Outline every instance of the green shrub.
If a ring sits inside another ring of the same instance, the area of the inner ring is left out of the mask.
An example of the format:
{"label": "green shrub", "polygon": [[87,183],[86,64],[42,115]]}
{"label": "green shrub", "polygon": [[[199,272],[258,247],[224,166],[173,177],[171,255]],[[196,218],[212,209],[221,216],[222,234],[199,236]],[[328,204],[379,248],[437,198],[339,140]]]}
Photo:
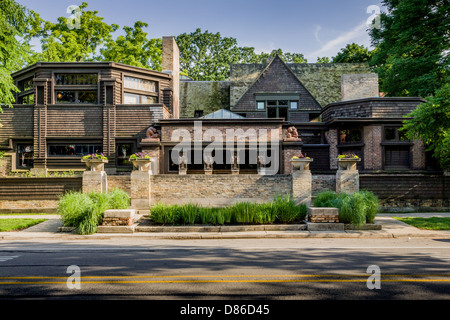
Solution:
{"label": "green shrub", "polygon": [[372,192],[366,191],[361,191],[350,194],[342,193],[337,194],[331,191],[326,191],[318,194],[314,202],[315,207],[334,207],[339,209],[339,220],[344,223],[349,223],[357,225],[361,225],[367,223],[373,223],[376,215],[379,209],[379,200]]}
{"label": "green shrub", "polygon": [[192,204],[187,204],[180,207],[180,215],[179,217],[181,221],[181,223],[186,224],[195,224],[199,218],[200,209],[201,209],[198,205]]}
{"label": "green shrub", "polygon": [[365,199],[366,207],[366,213],[365,211],[366,218],[366,222],[369,223],[374,223],[374,221],[375,217],[379,210],[379,199],[372,192],[363,190],[364,191],[360,191],[360,195],[361,193]]}
{"label": "green shrub", "polygon": [[283,196],[277,196],[272,203],[272,208],[273,214],[277,219],[281,223],[289,223],[298,222],[302,220],[306,215],[307,210],[306,205],[301,205],[297,206],[294,200],[290,194]]}
{"label": "green shrub", "polygon": [[178,221],[180,212],[179,207],[178,205],[172,205],[156,204],[151,210],[151,219],[156,223],[165,225],[168,224],[174,224]]}
{"label": "green shrub", "polygon": [[339,218],[340,222],[352,224],[359,226],[365,224],[366,220],[366,214],[365,216],[366,207],[366,203],[365,198],[362,194],[358,193],[354,193],[349,196],[343,198],[341,207],[339,211]]}
{"label": "green shrub", "polygon": [[108,193],[90,192],[86,194],[79,192],[71,192],[67,193],[61,197],[58,206],[58,211],[61,215],[63,223],[66,226],[76,227],[79,234],[91,234],[97,232],[97,226],[102,222],[104,211],[111,209],[125,209],[129,208],[130,202],[129,196],[123,191],[119,189],[115,189]]}
{"label": "green shrub", "polygon": [[114,188],[111,192],[108,193],[110,200],[111,209],[128,209],[130,206],[131,202],[130,198],[126,192],[118,188]]}
{"label": "green shrub", "polygon": [[314,206],[317,207],[334,207],[333,201],[337,199],[336,198],[339,196],[335,193],[337,192],[329,191],[324,191],[317,194],[317,195],[314,201]]}
{"label": "green shrub", "polygon": [[84,220],[86,216],[92,213],[95,207],[95,201],[85,194],[78,192],[69,192],[60,198],[58,205],[58,211],[61,215],[62,221],[65,226],[76,227]]}

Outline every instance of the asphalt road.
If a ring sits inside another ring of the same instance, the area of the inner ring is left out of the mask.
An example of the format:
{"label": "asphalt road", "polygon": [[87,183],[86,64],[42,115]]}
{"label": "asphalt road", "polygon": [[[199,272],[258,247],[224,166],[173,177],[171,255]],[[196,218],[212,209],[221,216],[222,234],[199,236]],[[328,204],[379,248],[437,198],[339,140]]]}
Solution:
{"label": "asphalt road", "polygon": [[[399,300],[423,299],[427,300],[450,299],[450,240],[440,239],[282,239],[171,241],[138,240],[122,240],[120,244],[113,240],[96,241],[46,242],[20,241],[0,242],[0,299],[75,299],[80,300],[137,299],[240,300],[244,299],[261,300],[372,300],[376,299]],[[378,266],[381,276],[369,283],[380,284],[380,288],[369,289],[367,279],[373,274],[367,270],[369,266]]]}

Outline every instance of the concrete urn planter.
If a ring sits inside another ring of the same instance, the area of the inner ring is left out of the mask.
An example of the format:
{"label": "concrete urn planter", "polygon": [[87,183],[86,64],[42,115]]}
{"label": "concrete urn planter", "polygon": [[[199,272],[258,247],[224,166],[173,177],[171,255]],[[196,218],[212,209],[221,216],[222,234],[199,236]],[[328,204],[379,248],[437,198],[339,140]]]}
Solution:
{"label": "concrete urn planter", "polygon": [[299,170],[301,171],[306,170],[310,170],[310,163],[313,162],[313,159],[309,158],[298,158],[294,159],[291,159],[292,166],[294,170]]}
{"label": "concrete urn planter", "polygon": [[133,167],[137,169],[137,171],[151,171],[151,159],[135,159],[137,160],[132,160],[133,166]]}
{"label": "concrete urn planter", "polygon": [[338,164],[339,170],[357,170],[357,163],[361,161],[361,159],[359,158],[338,158]]}
{"label": "concrete urn planter", "polygon": [[82,159],[81,161],[85,163],[87,168],[89,168],[89,171],[104,171],[104,167],[105,163],[108,163],[108,160],[96,159]]}

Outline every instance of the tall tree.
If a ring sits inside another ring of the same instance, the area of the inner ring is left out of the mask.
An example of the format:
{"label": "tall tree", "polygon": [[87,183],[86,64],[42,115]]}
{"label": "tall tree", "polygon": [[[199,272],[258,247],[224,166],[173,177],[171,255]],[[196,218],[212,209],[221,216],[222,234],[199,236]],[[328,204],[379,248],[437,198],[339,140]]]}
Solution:
{"label": "tall tree", "polygon": [[406,1],[394,0],[384,0],[383,3],[389,11],[381,14],[381,27],[371,29],[370,34],[372,39],[372,43],[376,48],[372,61],[382,80],[381,85],[381,90],[391,96],[419,96],[426,97],[433,94],[448,80],[450,59],[449,51],[450,47],[450,0],[410,0]]}
{"label": "tall tree", "polygon": [[318,57],[316,63],[331,63],[330,58],[325,56],[326,57]]}
{"label": "tall tree", "polygon": [[191,78],[198,81],[204,80],[215,81],[225,80],[229,78],[230,66],[231,64],[247,62],[255,58],[254,52],[254,48],[248,47],[238,47],[236,38],[226,37],[222,37],[220,33],[211,33],[207,31],[203,32],[199,28],[191,33],[183,33],[176,37],[176,40],[180,50],[180,58],[181,72],[187,75]]}
{"label": "tall tree", "polygon": [[347,44],[345,48],[342,48],[340,52],[336,56],[332,58],[332,63],[354,63],[369,62],[373,53],[367,48],[362,45],[359,45],[355,43]]}
{"label": "tall tree", "polygon": [[162,69],[162,43],[161,39],[148,39],[148,34],[142,29],[148,27],[148,24],[140,21],[138,21],[134,24],[134,28],[126,26],[122,29],[126,32],[124,36],[119,36],[115,39],[109,39],[106,43],[104,47],[100,49],[101,55],[97,60],[118,62],[138,67],[147,68],[159,71]]}
{"label": "tall tree", "polygon": [[30,46],[24,36],[27,29],[34,28],[38,15],[22,6],[13,0],[2,0],[0,3],[0,112],[2,112],[1,104],[11,107],[14,100],[13,92],[19,91],[15,86],[12,78],[11,73],[22,68],[27,61],[30,51]]}
{"label": "tall tree", "polygon": [[34,53],[33,61],[52,61],[56,62],[81,61],[89,61],[93,59],[101,45],[112,39],[112,33],[118,29],[118,25],[114,24],[110,25],[104,22],[104,18],[98,16],[98,11],[85,11],[89,4],[84,2],[77,8],[72,11],[73,14],[78,14],[79,24],[74,24],[73,18],[59,17],[56,23],[41,20],[41,24],[31,31],[41,38],[42,53]]}
{"label": "tall tree", "polygon": [[275,49],[270,53],[264,53],[264,52],[256,56],[255,58],[257,62],[262,63],[266,62],[267,60],[272,58],[276,56],[280,56],[281,59],[286,63],[307,63],[307,60],[302,53],[294,53],[288,52],[284,53],[281,49]]}
{"label": "tall tree", "polygon": [[435,95],[428,98],[426,103],[419,105],[412,113],[407,116],[412,118],[405,121],[404,129],[408,138],[413,139],[420,139],[428,146],[428,150],[432,151],[435,158],[438,159],[443,169],[450,170],[450,81],[441,88],[437,90]]}

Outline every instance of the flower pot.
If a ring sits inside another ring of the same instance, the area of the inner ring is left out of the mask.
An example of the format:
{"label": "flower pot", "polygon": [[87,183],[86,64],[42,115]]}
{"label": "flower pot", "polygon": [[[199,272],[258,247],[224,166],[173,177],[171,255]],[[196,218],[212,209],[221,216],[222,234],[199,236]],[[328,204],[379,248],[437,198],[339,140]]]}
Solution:
{"label": "flower pot", "polygon": [[359,158],[339,158],[338,161],[338,166],[339,170],[357,170],[357,163],[361,161],[361,159]]}
{"label": "flower pot", "polygon": [[80,161],[84,162],[89,170],[90,171],[104,171],[104,167],[105,163],[108,163],[108,160],[96,159],[83,159]]}
{"label": "flower pot", "polygon": [[137,168],[137,171],[151,171],[151,159],[134,159],[136,160],[132,160],[133,166],[133,167]]}
{"label": "flower pot", "polygon": [[310,163],[313,162],[313,159],[301,158],[297,158],[299,159],[291,159],[291,161],[293,169],[302,171],[305,170],[310,170]]}

